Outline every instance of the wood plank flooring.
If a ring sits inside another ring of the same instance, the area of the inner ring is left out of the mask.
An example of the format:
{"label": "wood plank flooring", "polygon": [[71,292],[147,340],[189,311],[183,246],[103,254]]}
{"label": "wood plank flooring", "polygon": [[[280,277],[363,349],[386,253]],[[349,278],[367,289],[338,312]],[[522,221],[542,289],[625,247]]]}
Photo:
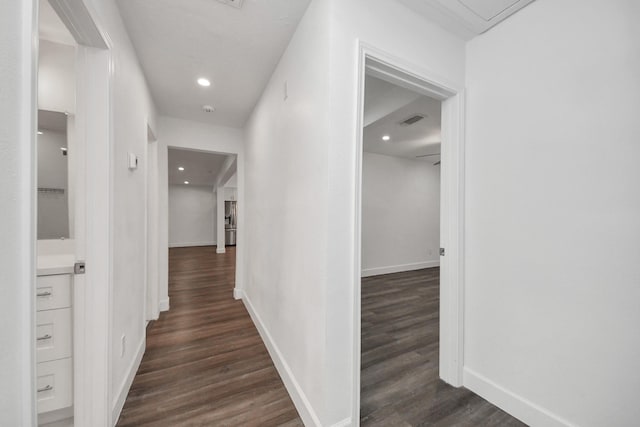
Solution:
{"label": "wood plank flooring", "polygon": [[462,427],[491,426],[509,427],[526,426],[508,414],[466,389],[449,386],[438,378],[439,350],[439,268],[421,270],[371,277],[362,279],[362,321],[361,426],[458,426]]}
{"label": "wood plank flooring", "polygon": [[171,310],[149,325],[147,332],[147,349],[124,406],[117,426],[299,426],[303,425],[259,335],[241,301],[234,301],[232,295],[235,271],[235,248],[227,248],[227,254],[215,254],[215,247],[171,248],[169,258],[169,290]]}

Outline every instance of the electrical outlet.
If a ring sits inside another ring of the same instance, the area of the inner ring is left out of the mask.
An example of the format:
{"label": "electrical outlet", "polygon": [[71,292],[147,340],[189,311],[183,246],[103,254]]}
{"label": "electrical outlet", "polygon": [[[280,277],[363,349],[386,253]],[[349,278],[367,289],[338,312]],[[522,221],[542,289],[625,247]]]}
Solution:
{"label": "electrical outlet", "polygon": [[121,337],[121,351],[120,356],[121,358],[124,357],[126,349],[126,335],[123,334]]}

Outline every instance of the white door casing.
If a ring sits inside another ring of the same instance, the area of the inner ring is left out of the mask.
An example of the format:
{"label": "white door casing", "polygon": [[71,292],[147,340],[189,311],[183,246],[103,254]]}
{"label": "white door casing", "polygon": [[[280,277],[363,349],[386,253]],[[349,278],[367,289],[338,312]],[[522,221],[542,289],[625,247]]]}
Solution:
{"label": "white door casing", "polygon": [[361,307],[361,249],[363,126],[365,75],[369,74],[397,85],[442,101],[441,186],[441,216],[440,233],[441,247],[445,249],[445,255],[441,257],[440,298],[440,377],[449,384],[458,387],[462,385],[463,352],[464,210],[464,89],[431,71],[414,65],[409,61],[394,56],[375,47],[360,41],[358,47],[359,62],[358,73],[358,102],[356,138],[355,217],[354,287],[353,350],[353,404],[352,425],[359,426],[360,412]]}

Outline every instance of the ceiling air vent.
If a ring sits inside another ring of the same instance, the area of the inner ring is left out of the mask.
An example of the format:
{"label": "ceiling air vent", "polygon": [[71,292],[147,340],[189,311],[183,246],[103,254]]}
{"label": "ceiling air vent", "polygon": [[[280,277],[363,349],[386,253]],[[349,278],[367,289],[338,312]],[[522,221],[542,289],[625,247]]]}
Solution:
{"label": "ceiling air vent", "polygon": [[417,114],[416,114],[404,120],[399,123],[401,126],[409,126],[414,124],[424,119],[426,117],[425,116]]}
{"label": "ceiling air vent", "polygon": [[219,2],[236,8],[239,9],[242,7],[243,3],[244,0],[216,0]]}

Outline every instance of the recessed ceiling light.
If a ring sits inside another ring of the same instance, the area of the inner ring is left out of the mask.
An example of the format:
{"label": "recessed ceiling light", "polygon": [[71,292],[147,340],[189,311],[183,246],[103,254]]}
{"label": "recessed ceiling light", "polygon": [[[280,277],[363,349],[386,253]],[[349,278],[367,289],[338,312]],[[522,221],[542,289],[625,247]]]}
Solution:
{"label": "recessed ceiling light", "polygon": [[189,181],[184,181],[184,184],[188,185],[189,183]]}
{"label": "recessed ceiling light", "polygon": [[44,133],[41,131],[37,131],[38,136],[39,135],[42,135]]}
{"label": "recessed ceiling light", "polygon": [[382,138],[383,141],[389,141],[391,139],[389,135],[384,135]]}
{"label": "recessed ceiling light", "polygon": [[184,171],[186,169],[183,167],[178,167],[179,172],[180,171]]}
{"label": "recessed ceiling light", "polygon": [[67,151],[67,148],[65,147],[61,147],[59,148],[63,151]]}
{"label": "recessed ceiling light", "polygon": [[198,78],[197,81],[197,83],[201,86],[205,87],[209,87],[211,84],[209,80],[205,78]]}

